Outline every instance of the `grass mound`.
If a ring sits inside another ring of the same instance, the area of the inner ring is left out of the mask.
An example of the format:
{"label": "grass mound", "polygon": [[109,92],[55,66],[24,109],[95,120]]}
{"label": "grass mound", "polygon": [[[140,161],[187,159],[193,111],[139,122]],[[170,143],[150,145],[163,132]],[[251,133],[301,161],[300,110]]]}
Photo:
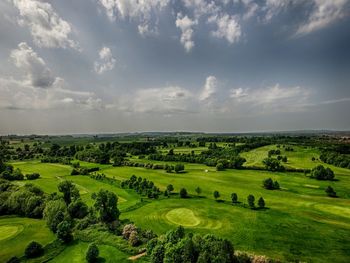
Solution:
{"label": "grass mound", "polygon": [[169,211],[166,215],[167,220],[175,224],[184,226],[191,227],[199,225],[201,221],[198,217],[196,217],[192,210],[187,208],[177,208]]}
{"label": "grass mound", "polygon": [[0,228],[0,234],[1,232],[0,240],[3,240],[11,237],[15,235],[23,230],[23,226],[19,225],[1,225]]}

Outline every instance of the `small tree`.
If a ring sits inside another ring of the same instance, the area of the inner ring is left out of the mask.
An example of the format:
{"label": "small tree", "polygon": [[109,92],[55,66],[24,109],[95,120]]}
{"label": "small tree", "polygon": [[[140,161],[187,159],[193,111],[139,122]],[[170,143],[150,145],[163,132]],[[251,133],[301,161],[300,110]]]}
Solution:
{"label": "small tree", "polygon": [[251,195],[248,195],[247,199],[249,207],[252,209],[256,208],[255,207],[255,202],[254,204],[255,200],[255,197],[254,196],[250,194]]}
{"label": "small tree", "polygon": [[75,185],[74,185],[72,181],[65,180],[58,184],[58,190],[63,193],[63,198],[67,206],[74,200],[78,199],[80,196],[79,192]]}
{"label": "small tree", "polygon": [[179,194],[181,198],[187,198],[188,197],[187,190],[185,188],[181,188],[180,193]]}
{"label": "small tree", "polygon": [[68,211],[71,217],[74,218],[82,219],[83,218],[88,214],[88,206],[80,199],[77,200],[71,203],[70,204],[68,207]]}
{"label": "small tree", "polygon": [[224,164],[222,162],[218,162],[220,163],[217,163],[216,168],[217,171],[223,171],[224,169]]}
{"label": "small tree", "polygon": [[92,243],[93,244],[90,244],[86,253],[86,259],[88,263],[93,263],[97,261],[99,254],[99,250],[96,244]]}
{"label": "small tree", "polygon": [[220,197],[220,194],[216,189],[213,193],[213,195],[216,200]]}
{"label": "small tree", "polygon": [[180,173],[180,172],[184,171],[184,165],[182,164],[176,164],[174,168],[174,169],[176,173]]}
{"label": "small tree", "polygon": [[68,221],[64,220],[66,221],[62,221],[59,225],[58,223],[57,230],[57,237],[65,243],[69,243],[73,238],[71,225]]}
{"label": "small tree", "polygon": [[198,194],[196,195],[200,195],[202,191],[200,187],[198,187],[200,186],[196,187],[195,192]]}
{"label": "small tree", "polygon": [[330,186],[328,186],[325,190],[325,191],[329,197],[336,197],[336,193],[332,187]]}
{"label": "small tree", "polygon": [[117,206],[118,199],[117,195],[112,192],[110,192],[107,190],[101,189],[97,194],[93,193],[92,197],[95,201],[94,206],[95,208],[99,213],[100,220],[103,222],[109,223],[119,218],[120,213]]}
{"label": "small tree", "polygon": [[39,256],[43,254],[44,251],[42,245],[39,243],[35,241],[31,241],[27,246],[25,250],[25,256],[28,258],[34,258]]}
{"label": "small tree", "polygon": [[234,204],[238,202],[238,197],[236,193],[232,193],[231,196],[232,203]]}
{"label": "small tree", "polygon": [[170,195],[173,190],[174,192],[174,188],[172,184],[169,184],[167,187],[167,191],[168,191]]}
{"label": "small tree", "polygon": [[260,197],[258,201],[258,205],[260,209],[266,208],[265,207],[265,202],[263,198],[264,197]]}
{"label": "small tree", "polygon": [[136,231],[132,231],[129,237],[129,243],[131,246],[135,246],[139,243],[139,239],[138,234]]}

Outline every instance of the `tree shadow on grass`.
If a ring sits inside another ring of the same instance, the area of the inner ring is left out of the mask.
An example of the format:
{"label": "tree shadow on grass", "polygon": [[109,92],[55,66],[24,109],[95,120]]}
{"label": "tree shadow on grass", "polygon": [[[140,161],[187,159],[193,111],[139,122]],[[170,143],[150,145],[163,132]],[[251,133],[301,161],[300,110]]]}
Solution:
{"label": "tree shadow on grass", "polygon": [[95,262],[98,263],[105,263],[106,261],[104,258],[100,257],[99,256]]}

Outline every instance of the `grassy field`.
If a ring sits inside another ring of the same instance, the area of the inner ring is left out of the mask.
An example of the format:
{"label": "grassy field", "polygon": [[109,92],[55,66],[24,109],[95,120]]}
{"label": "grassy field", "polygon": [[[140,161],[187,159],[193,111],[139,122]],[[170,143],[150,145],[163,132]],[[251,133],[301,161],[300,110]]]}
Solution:
{"label": "grassy field", "polygon": [[5,262],[14,255],[19,257],[23,255],[25,248],[30,242],[34,240],[44,245],[50,242],[55,238],[51,231],[46,227],[46,223],[42,220],[33,219],[25,218],[13,217],[1,216],[0,221],[0,262]]}
{"label": "grassy field", "polygon": [[[185,164],[186,172],[179,174],[169,174],[164,171],[133,167],[113,167],[109,165],[101,165],[101,171],[109,177],[119,180],[127,179],[134,174],[153,181],[163,191],[168,184],[173,184],[177,193],[184,186],[191,195],[191,199],[180,199],[176,193],[169,198],[161,198],[134,209],[126,209],[138,203],[141,198],[131,190],[127,190],[91,179],[87,176],[69,176],[71,170],[70,166],[34,162],[14,162],[14,166],[21,168],[24,173],[37,172],[42,173],[42,178],[32,182],[42,187],[47,193],[57,191],[57,184],[64,179],[72,180],[77,185],[84,200],[91,206],[91,193],[103,188],[113,191],[120,197],[119,204],[122,211],[121,217],[130,219],[142,228],[154,230],[157,234],[161,234],[182,224],[190,231],[198,233],[212,233],[230,239],[237,250],[261,254],[283,260],[299,259],[308,262],[347,262],[350,256],[350,170],[330,166],[334,171],[338,181],[328,182],[313,180],[300,173],[275,173],[264,171],[240,170],[228,170],[218,172],[213,168],[198,164]],[[321,162],[310,160],[314,156],[318,159],[318,152],[314,149],[293,146],[294,152],[281,152],[288,157],[288,166],[298,168],[312,168]],[[275,149],[275,145],[260,148],[244,154],[248,165],[259,165],[269,149]],[[253,194],[257,200],[260,196],[264,197],[268,209],[256,211],[243,207],[248,194]],[[78,244],[68,248],[53,262],[62,262],[71,255],[79,261],[86,244]],[[270,191],[262,188],[262,180],[269,177],[281,184],[281,190]],[[328,198],[323,190],[331,184],[340,198]],[[238,194],[238,198],[242,203],[238,205],[230,205],[230,195],[234,192]],[[213,190],[219,190],[221,202],[214,201]],[[112,249],[104,248],[102,253],[120,255]],[[7,227],[3,231],[8,235],[17,230]],[[194,189],[199,186],[202,190],[201,196],[197,196]],[[138,162],[148,162],[144,158]]]}
{"label": "grassy field", "polygon": [[[79,242],[67,247],[60,255],[48,262],[53,263],[68,263],[66,262],[75,263],[85,263],[86,261],[85,257],[87,249],[89,244],[84,242]],[[100,252],[99,257],[99,261],[97,262],[112,263],[117,262],[124,263],[131,262],[128,259],[128,255],[120,251],[114,247],[106,245],[99,245],[98,247]]]}

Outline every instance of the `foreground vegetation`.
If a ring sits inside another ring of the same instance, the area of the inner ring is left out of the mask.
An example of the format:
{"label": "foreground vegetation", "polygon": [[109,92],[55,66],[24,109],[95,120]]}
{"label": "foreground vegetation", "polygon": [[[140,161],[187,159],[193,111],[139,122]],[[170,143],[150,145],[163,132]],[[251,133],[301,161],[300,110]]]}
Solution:
{"label": "foreground vegetation", "polygon": [[[2,148],[2,185],[11,183],[12,187],[2,187],[1,200],[9,206],[1,210],[0,227],[2,232],[0,261],[5,262],[15,255],[23,261],[32,261],[23,255],[26,247],[33,239],[43,246],[43,254],[32,262],[63,262],[73,257],[76,262],[86,262],[86,253],[91,242],[97,244],[100,259],[110,262],[127,262],[130,256],[140,255],[139,262],[175,262],[176,253],[182,254],[191,247],[192,262],[215,262],[206,255],[200,256],[201,248],[196,245],[198,239],[209,240],[207,250],[221,262],[231,262],[260,255],[279,261],[346,262],[349,257],[350,245],[350,170],[323,162],[320,158],[325,149],[339,142],[326,142],[320,138],[264,138],[249,139],[236,137],[228,138],[219,136],[218,138],[158,138],[151,142],[130,142],[112,143],[96,141],[92,143],[71,140],[65,147],[38,139],[15,144],[4,141]],[[44,203],[32,201],[32,206],[38,208],[36,214],[26,212],[26,206],[12,207],[18,195],[28,192],[36,193]],[[48,207],[60,207],[53,215],[62,210],[62,219],[53,227],[49,222]],[[107,202],[117,205],[106,214],[101,208],[101,200],[115,200]],[[213,248],[222,241],[220,248],[226,247],[232,257],[222,259],[219,250]],[[177,238],[168,238],[179,231],[178,226],[185,226],[184,234],[177,234]],[[279,165],[266,165],[268,157]],[[168,239],[171,245],[166,245]]]}

